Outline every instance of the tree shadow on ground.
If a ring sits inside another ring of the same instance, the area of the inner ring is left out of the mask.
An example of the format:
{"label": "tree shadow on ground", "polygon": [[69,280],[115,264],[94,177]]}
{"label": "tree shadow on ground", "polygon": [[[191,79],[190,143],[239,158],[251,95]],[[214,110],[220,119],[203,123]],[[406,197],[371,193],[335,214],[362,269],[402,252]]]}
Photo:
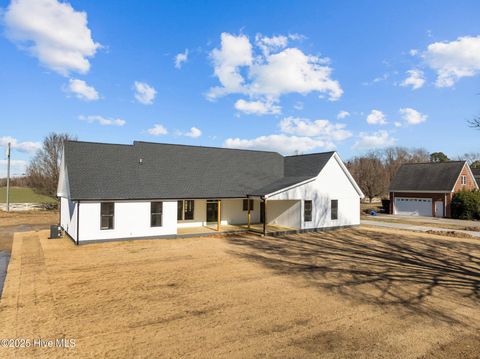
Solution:
{"label": "tree shadow on ground", "polygon": [[414,235],[402,235],[358,229],[348,229],[331,232],[298,234],[276,238],[268,237],[240,236],[229,238],[230,242],[238,248],[230,253],[259,263],[273,270],[279,274],[302,276],[309,283],[345,296],[351,299],[382,306],[395,305],[412,312],[450,323],[461,322],[462,318],[452,314],[455,307],[461,305],[470,308],[477,308],[480,301],[480,244],[458,241],[421,237]]}

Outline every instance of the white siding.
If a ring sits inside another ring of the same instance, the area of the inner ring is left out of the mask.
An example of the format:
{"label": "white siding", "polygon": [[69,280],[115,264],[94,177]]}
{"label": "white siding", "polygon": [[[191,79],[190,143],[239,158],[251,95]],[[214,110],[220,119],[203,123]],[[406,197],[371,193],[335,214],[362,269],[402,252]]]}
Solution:
{"label": "white siding", "polygon": [[61,197],[60,202],[60,209],[61,213],[60,224],[63,229],[75,240],[77,239],[77,203],[71,201],[67,198]]}
{"label": "white siding", "polygon": [[297,200],[272,200],[267,202],[267,208],[266,212],[267,216],[267,223],[297,229],[301,229],[301,201]]}
{"label": "white siding", "polygon": [[[234,200],[222,200],[221,211],[222,219],[222,223],[224,220],[228,224],[236,225],[237,224],[244,224],[248,223],[248,211],[243,211],[243,200],[239,199]],[[260,220],[260,206],[259,201],[254,201],[254,207],[252,212],[251,210],[251,223],[258,223]]]}
{"label": "white siding", "polygon": [[80,202],[80,221],[79,234],[80,242],[92,240],[113,239],[155,236],[168,235],[175,235],[177,232],[177,201],[163,201],[163,211],[162,226],[158,227],[151,227],[150,222],[151,218],[150,211],[151,206],[149,201],[120,201],[115,202],[114,221],[114,229],[100,230],[100,202]]}
{"label": "white siding", "polygon": [[[325,166],[317,178],[313,181],[290,189],[272,196],[267,199],[267,220],[272,220],[268,212],[270,208],[269,201],[278,200],[301,200],[301,207],[300,212],[302,229],[315,228],[322,228],[339,226],[354,225],[360,224],[360,195],[352,184],[335,157],[334,155]],[[304,213],[303,208],[304,200],[312,200],[313,209],[312,216],[312,221],[306,223],[303,218]],[[331,220],[330,203],[333,199],[338,200],[338,220]],[[277,219],[277,224],[288,226],[288,222],[281,218]]]}

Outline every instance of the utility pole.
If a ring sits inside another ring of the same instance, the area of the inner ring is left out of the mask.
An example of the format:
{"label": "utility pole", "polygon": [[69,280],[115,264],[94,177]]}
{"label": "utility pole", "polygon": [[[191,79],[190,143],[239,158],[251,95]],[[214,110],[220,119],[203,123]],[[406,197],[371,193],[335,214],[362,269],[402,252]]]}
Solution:
{"label": "utility pole", "polygon": [[11,148],[11,143],[9,142],[7,146],[7,179],[6,198],[6,204],[7,212],[9,212],[10,203],[9,198],[10,177],[10,168]]}

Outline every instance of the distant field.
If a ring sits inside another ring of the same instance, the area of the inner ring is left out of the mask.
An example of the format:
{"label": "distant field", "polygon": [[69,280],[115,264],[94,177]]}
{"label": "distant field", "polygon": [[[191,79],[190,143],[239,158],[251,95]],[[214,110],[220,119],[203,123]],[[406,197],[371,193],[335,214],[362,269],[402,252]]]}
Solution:
{"label": "distant field", "polygon": [[[10,187],[10,203],[51,203],[55,202],[55,199],[50,197],[38,194],[34,192],[31,188],[21,187]],[[0,202],[6,202],[6,187],[2,187],[0,190]]]}

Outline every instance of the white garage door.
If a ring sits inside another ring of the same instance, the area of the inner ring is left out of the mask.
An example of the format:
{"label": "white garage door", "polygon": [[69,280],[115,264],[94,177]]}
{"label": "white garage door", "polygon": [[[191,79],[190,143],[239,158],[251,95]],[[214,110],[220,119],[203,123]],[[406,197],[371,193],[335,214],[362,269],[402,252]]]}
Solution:
{"label": "white garage door", "polygon": [[399,197],[395,199],[395,204],[394,202],[395,210],[395,214],[404,215],[432,216],[432,200],[425,198],[405,198]]}

